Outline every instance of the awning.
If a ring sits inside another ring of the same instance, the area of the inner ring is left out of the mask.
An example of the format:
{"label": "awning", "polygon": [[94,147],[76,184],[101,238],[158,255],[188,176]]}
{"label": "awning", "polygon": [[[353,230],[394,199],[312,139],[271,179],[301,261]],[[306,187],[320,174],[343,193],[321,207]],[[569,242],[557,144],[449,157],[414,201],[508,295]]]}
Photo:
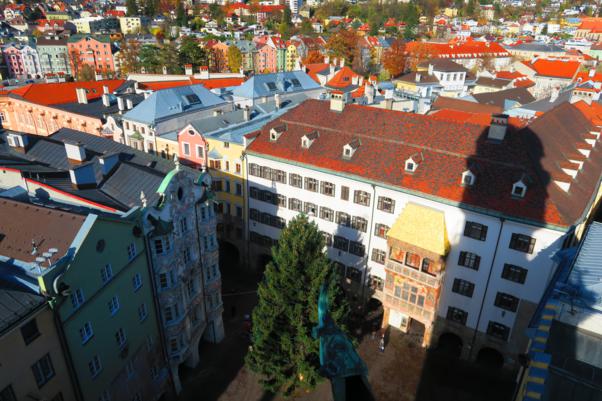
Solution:
{"label": "awning", "polygon": [[412,203],[408,203],[396,221],[387,234],[388,237],[407,243],[437,254],[443,256],[447,255],[450,247],[445,222],[445,217],[443,212],[438,210]]}

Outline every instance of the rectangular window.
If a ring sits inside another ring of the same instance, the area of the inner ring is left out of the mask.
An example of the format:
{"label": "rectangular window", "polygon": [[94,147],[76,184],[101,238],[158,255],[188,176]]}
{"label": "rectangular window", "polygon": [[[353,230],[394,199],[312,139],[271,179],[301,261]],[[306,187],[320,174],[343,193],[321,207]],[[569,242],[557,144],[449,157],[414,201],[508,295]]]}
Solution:
{"label": "rectangular window", "polygon": [[302,188],[303,182],[302,178],[300,175],[292,173],[290,173],[289,176],[289,182],[291,186],[299,188]]}
{"label": "rectangular window", "polygon": [[100,359],[96,354],[88,364],[90,374],[91,374],[92,378],[94,378],[99,374],[102,369],[102,367]]}
{"label": "rectangular window", "polygon": [[367,192],[359,190],[355,190],[357,191],[354,191],[354,203],[365,206],[370,206],[370,194]]}
{"label": "rectangular window", "polygon": [[258,188],[251,186],[249,190],[249,197],[253,199],[259,199],[260,194],[260,190]]}
{"label": "rectangular window", "polygon": [[304,184],[305,190],[307,190],[313,192],[318,192],[318,180],[312,178],[306,177],[305,180],[305,186]]}
{"label": "rectangular window", "polygon": [[390,213],[394,213],[395,206],[395,202],[393,199],[386,197],[380,196],[378,199],[378,204],[377,208],[382,211],[384,211]]}
{"label": "rectangular window", "polygon": [[287,199],[286,196],[279,194],[276,195],[276,200],[277,206],[281,207],[286,208],[287,203]]}
{"label": "rectangular window", "polygon": [[197,158],[204,158],[204,154],[203,147],[199,145],[196,145],[196,154]]}
{"label": "rectangular window", "polygon": [[320,190],[321,194],[333,197],[335,196],[335,184],[328,182],[322,181],[320,184]]}
{"label": "rectangular window", "polygon": [[179,222],[180,224],[180,232],[181,234],[185,234],[188,230],[187,220],[186,217],[182,217]]}
{"label": "rectangular window", "polygon": [[159,284],[161,289],[165,289],[169,287],[168,275],[165,273],[160,273],[159,276]]}
{"label": "rectangular window", "polygon": [[85,322],[83,326],[79,329],[80,338],[81,338],[83,344],[87,343],[93,335],[93,330],[90,322]]}
{"label": "rectangular window", "polygon": [[317,205],[310,202],[305,202],[304,205],[304,213],[308,214],[309,215],[316,215],[318,211],[318,207]]}
{"label": "rectangular window", "polygon": [[488,323],[487,334],[491,335],[493,337],[500,339],[504,341],[507,341],[508,337],[509,337],[510,329],[509,327],[497,322],[491,321]]}
{"label": "rectangular window", "polygon": [[129,261],[133,260],[135,258],[136,254],[136,248],[135,243],[130,243],[127,248],[128,260]]}
{"label": "rectangular window", "polygon": [[191,155],[190,154],[190,145],[187,143],[183,143],[183,153],[187,156]]}
{"label": "rectangular window", "polygon": [[330,222],[334,221],[334,212],[332,209],[325,207],[320,207],[320,218]]}
{"label": "rectangular window", "polygon": [[349,199],[349,187],[345,186],[342,186],[341,189],[341,199],[344,200],[348,201]]}
{"label": "rectangular window", "polygon": [[111,315],[115,315],[119,309],[120,307],[119,300],[117,296],[113,296],[109,302],[108,303],[109,310]]}
{"label": "rectangular window", "polygon": [[459,256],[458,265],[470,268],[470,269],[477,270],[479,269],[480,261],[480,256],[470,252],[461,251]]}
{"label": "rectangular window", "polygon": [[504,266],[501,277],[504,279],[518,283],[523,284],[525,283],[527,274],[527,269],[514,265],[510,264],[504,264]]}
{"label": "rectangular window", "polygon": [[20,328],[21,334],[25,344],[28,345],[34,341],[34,340],[40,336],[40,334],[35,317],[25,324]]}
{"label": "rectangular window", "polygon": [[465,226],[464,235],[471,238],[482,241],[485,241],[487,236],[487,231],[488,227],[482,224],[474,222],[467,221]]}
{"label": "rectangular window", "polygon": [[415,268],[419,268],[421,259],[420,255],[411,252],[407,252],[405,258],[405,264],[408,266]]}
{"label": "rectangular window", "polygon": [[352,228],[353,228],[361,232],[367,232],[367,220],[361,217],[355,216],[354,216],[352,220]]}
{"label": "rectangular window", "polygon": [[286,172],[281,170],[277,170],[276,169],[272,170],[272,179],[277,182],[284,184],[286,184],[287,178]]}
{"label": "rectangular window", "polygon": [[249,175],[252,176],[260,176],[260,167],[256,164],[252,163],[250,164],[249,165]]}
{"label": "rectangular window", "polygon": [[384,250],[382,250],[374,248],[372,251],[372,255],[371,260],[377,263],[381,264],[385,265],[386,253]]}
{"label": "rectangular window", "polygon": [[242,194],[242,185],[240,183],[236,183],[235,190],[236,195],[241,196]]}
{"label": "rectangular window", "polygon": [[326,232],[321,232],[322,235],[324,239],[326,247],[327,246],[332,246],[332,242],[333,240],[332,235]]}
{"label": "rectangular window", "polygon": [[338,236],[335,235],[333,241],[333,248],[341,250],[347,252],[349,248],[349,242],[346,238]]}
{"label": "rectangular window", "polygon": [[250,220],[257,221],[261,220],[260,219],[260,214],[259,210],[252,208],[249,211],[249,216]]}
{"label": "rectangular window", "polygon": [[536,240],[533,238],[526,235],[522,234],[513,233],[510,242],[509,247],[512,249],[530,254],[533,254],[534,247]]}
{"label": "rectangular window", "polygon": [[350,253],[357,256],[363,257],[365,254],[365,247],[362,243],[354,241],[351,241],[349,245],[349,253]]}
{"label": "rectangular window", "polygon": [[501,292],[497,292],[495,300],[494,305],[498,307],[512,312],[516,312],[519,302],[519,298],[509,294]]}
{"label": "rectangular window", "polygon": [[336,217],[336,223],[343,226],[348,227],[351,225],[351,217],[349,214],[342,212],[337,212]]}
{"label": "rectangular window", "polygon": [[38,387],[39,388],[43,387],[48,381],[54,377],[55,373],[51,359],[50,355],[46,354],[39,360],[35,364],[31,366],[32,371]]}
{"label": "rectangular window", "polygon": [[115,336],[115,338],[118,345],[121,350],[125,345],[126,343],[126,336],[122,328],[120,328],[116,331]]}
{"label": "rectangular window", "polygon": [[386,234],[389,230],[390,228],[386,225],[378,223],[376,225],[375,223],[374,235],[381,238],[386,238]]}
{"label": "rectangular window", "polygon": [[105,284],[113,277],[112,268],[111,264],[107,264],[101,268],[101,279],[103,284]]}
{"label": "rectangular window", "polygon": [[268,180],[272,180],[272,170],[270,167],[262,166],[260,169],[261,174],[261,178],[267,179]]}
{"label": "rectangular window", "polygon": [[474,288],[474,284],[468,281],[456,278],[453,283],[452,290],[454,292],[459,294],[470,298],[473,296]]}
{"label": "rectangular window", "polygon": [[140,321],[144,321],[148,315],[148,311],[145,302],[138,307],[138,313],[139,319]]}
{"label": "rectangular window", "polygon": [[462,325],[466,325],[467,317],[468,313],[465,311],[461,309],[453,307],[449,306],[451,307],[448,307],[447,315],[447,319],[454,322],[458,323]]}
{"label": "rectangular window", "polygon": [[163,244],[161,239],[155,239],[154,242],[155,253],[160,256],[163,252]]}
{"label": "rectangular window", "polygon": [[70,296],[72,305],[74,309],[78,308],[83,304],[85,300],[83,290],[79,288],[72,292]]}
{"label": "rectangular window", "polygon": [[136,273],[133,277],[132,279],[132,283],[134,291],[136,291],[141,288],[142,284],[142,279],[140,273]]}
{"label": "rectangular window", "polygon": [[235,168],[235,172],[238,174],[242,173],[241,172],[241,165],[240,163],[236,163]]}

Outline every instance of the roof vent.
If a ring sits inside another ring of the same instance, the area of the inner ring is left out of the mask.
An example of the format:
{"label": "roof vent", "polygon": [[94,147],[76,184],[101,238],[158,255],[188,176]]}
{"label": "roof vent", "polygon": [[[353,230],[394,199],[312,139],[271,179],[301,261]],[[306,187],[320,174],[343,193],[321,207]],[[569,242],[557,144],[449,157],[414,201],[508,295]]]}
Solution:
{"label": "roof vent", "polygon": [[7,141],[10,147],[14,148],[18,150],[25,150],[29,142],[29,138],[26,134],[18,133],[11,133],[7,135]]}
{"label": "roof vent", "polygon": [[341,112],[343,111],[345,106],[345,102],[344,95],[342,91],[332,91],[330,95],[330,110],[333,111],[337,112]]}
{"label": "roof vent", "polygon": [[278,140],[281,135],[285,132],[287,128],[285,124],[271,128],[270,131],[270,141],[274,142]]}
{"label": "roof vent", "polygon": [[348,143],[343,146],[343,158],[347,160],[351,159],[361,144],[361,142],[359,139],[355,139]]}
{"label": "roof vent", "polygon": [[311,148],[310,147],[313,143],[319,136],[319,132],[314,130],[310,133],[303,136],[301,139],[302,148],[307,149]]}
{"label": "roof vent", "polygon": [[527,190],[527,186],[525,183],[523,178],[521,178],[521,179],[513,184],[512,191],[512,197],[519,198],[524,198],[526,194]]}
{"label": "roof vent", "polygon": [[409,157],[405,162],[405,171],[409,173],[414,173],[416,170],[418,166],[423,160],[423,156],[421,152],[420,153],[416,153]]}
{"label": "roof vent", "polygon": [[461,185],[466,187],[470,187],[474,185],[476,178],[474,174],[473,174],[471,170],[467,170],[462,173],[461,181]]}

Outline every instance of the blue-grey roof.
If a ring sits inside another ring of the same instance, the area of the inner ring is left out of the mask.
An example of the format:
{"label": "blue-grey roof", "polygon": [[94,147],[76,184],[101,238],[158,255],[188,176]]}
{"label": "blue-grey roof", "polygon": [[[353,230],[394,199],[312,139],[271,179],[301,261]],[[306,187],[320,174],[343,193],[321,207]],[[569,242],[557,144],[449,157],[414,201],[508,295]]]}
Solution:
{"label": "blue-grey roof", "polygon": [[[22,319],[41,306],[45,301],[43,296],[31,292],[15,286],[11,284],[0,281],[0,335],[7,331]],[[0,265],[2,269],[6,267]]]}
{"label": "blue-grey roof", "polygon": [[590,226],[584,239],[576,259],[570,272],[568,278],[567,283],[577,289],[579,296],[584,303],[590,307],[602,312],[602,223],[593,222]]}
{"label": "blue-grey roof", "polygon": [[153,125],[160,121],[168,119],[181,114],[208,108],[225,103],[224,99],[211,92],[202,85],[197,85],[183,86],[156,91],[150,96],[124,115],[124,119],[146,124]]}
{"label": "blue-grey roof", "polygon": [[309,75],[302,71],[292,71],[290,72],[282,72],[267,74],[261,74],[255,75],[238,87],[233,88],[232,93],[235,97],[250,99],[269,96],[277,94],[291,93],[312,90],[321,88]]}
{"label": "blue-grey roof", "polygon": [[532,42],[530,43],[522,43],[515,45],[506,47],[506,49],[510,50],[529,51],[542,53],[551,52],[556,53],[566,51],[562,47],[552,44],[548,44],[540,42]]}

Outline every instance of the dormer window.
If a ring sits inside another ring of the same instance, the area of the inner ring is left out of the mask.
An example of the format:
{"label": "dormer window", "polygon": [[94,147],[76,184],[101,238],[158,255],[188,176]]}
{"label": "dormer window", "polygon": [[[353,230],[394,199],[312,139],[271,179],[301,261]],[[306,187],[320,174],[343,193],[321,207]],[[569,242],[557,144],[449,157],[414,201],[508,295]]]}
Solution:
{"label": "dormer window", "polygon": [[461,182],[462,186],[470,186],[474,185],[475,180],[475,176],[474,175],[470,170],[465,170],[462,174]]}
{"label": "dormer window", "polygon": [[422,160],[422,153],[418,153],[413,155],[405,161],[405,171],[409,173],[411,173],[415,172],[419,164]]}
{"label": "dormer window", "polygon": [[282,133],[286,131],[286,125],[282,125],[274,127],[270,130],[270,141],[274,142],[277,141],[282,134]]}
{"label": "dormer window", "polygon": [[343,146],[343,158],[347,160],[351,159],[361,144],[361,141],[358,139],[354,139],[354,140],[350,142]]}
{"label": "dormer window", "polygon": [[515,197],[522,198],[526,195],[527,187],[525,183],[521,180],[513,184],[512,192],[512,196]]}
{"label": "dormer window", "polygon": [[301,142],[302,148],[307,149],[311,148],[310,147],[313,143],[319,136],[319,135],[318,131],[312,131],[312,132],[303,136]]}

